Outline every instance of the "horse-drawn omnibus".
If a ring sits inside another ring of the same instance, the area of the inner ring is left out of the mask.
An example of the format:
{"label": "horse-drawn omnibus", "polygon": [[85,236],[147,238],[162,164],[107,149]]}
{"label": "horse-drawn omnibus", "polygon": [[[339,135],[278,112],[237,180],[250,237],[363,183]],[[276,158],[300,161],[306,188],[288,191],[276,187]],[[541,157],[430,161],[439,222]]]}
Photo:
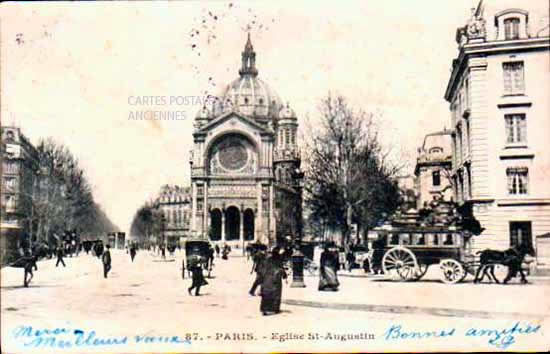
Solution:
{"label": "horse-drawn omnibus", "polygon": [[446,283],[456,283],[462,281],[468,273],[475,274],[476,266],[470,243],[472,235],[468,232],[460,231],[453,227],[421,226],[410,226],[406,227],[378,231],[379,239],[377,243],[383,247],[374,251],[383,253],[381,260],[381,266],[387,276],[407,281],[419,280],[424,276],[431,265],[438,264],[441,270],[441,280]]}

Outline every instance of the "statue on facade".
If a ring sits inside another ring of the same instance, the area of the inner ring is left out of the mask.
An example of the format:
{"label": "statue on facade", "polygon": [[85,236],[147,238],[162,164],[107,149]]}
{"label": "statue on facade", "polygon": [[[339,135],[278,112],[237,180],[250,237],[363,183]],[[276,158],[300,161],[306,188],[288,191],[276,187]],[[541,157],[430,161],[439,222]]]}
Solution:
{"label": "statue on facade", "polygon": [[480,16],[475,14],[475,9],[472,9],[472,16],[469,21],[466,27],[466,32],[468,40],[477,39],[485,39],[486,35],[486,21]]}

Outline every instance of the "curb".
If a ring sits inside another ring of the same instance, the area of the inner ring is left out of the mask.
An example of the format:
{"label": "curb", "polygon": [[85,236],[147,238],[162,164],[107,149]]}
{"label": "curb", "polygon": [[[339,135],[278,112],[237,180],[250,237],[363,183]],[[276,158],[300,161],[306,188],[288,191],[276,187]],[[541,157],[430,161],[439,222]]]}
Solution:
{"label": "curb", "polygon": [[376,312],[396,314],[421,314],[434,316],[447,317],[480,318],[484,319],[505,318],[531,318],[541,320],[550,317],[550,315],[545,316],[541,315],[526,313],[494,312],[445,308],[435,308],[411,306],[390,305],[356,304],[332,303],[287,299],[282,301],[283,304],[294,306],[340,310],[360,311],[367,312]]}

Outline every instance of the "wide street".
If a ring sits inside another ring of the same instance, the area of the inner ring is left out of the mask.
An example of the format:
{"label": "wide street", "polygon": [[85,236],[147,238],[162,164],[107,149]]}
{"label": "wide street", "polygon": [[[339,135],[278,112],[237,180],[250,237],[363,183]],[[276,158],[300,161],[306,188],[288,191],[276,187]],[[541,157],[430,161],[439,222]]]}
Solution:
{"label": "wide street", "polygon": [[[22,287],[23,269],[3,267],[1,292],[2,344],[4,352],[61,351],[58,347],[36,339],[34,330],[50,330],[67,331],[54,338],[72,340],[72,345],[62,351],[84,352],[119,351],[129,352],[146,351],[184,351],[205,350],[228,351],[263,351],[267,342],[271,351],[308,350],[389,350],[405,346],[411,350],[425,348],[422,339],[393,339],[397,332],[402,333],[413,325],[414,331],[455,331],[430,343],[430,349],[455,347],[464,350],[475,347],[499,351],[499,340],[490,345],[491,336],[465,337],[464,333],[470,328],[507,330],[517,322],[522,326],[549,323],[550,310],[542,299],[549,296],[549,279],[532,277],[530,285],[520,286],[516,281],[509,285],[484,284],[474,285],[470,276],[463,284],[447,285],[439,281],[436,266],[420,282],[406,283],[390,281],[378,276],[365,276],[361,270],[340,272],[340,292],[317,292],[317,277],[306,276],[307,288],[290,288],[290,278],[283,290],[282,314],[263,317],[259,311],[260,297],[251,297],[247,292],[253,280],[250,270],[251,263],[235,249],[228,260],[217,259],[210,284],[202,288],[200,298],[187,294],[190,279],[181,280],[181,263],[184,253],[180,252],[165,261],[148,251],[139,252],[133,265],[125,251],[113,250],[113,268],[108,279],[103,279],[101,263],[98,258],[85,254],[65,260],[67,267],[55,267],[55,260],[42,260],[29,288]],[[531,348],[538,343],[544,343],[544,325],[541,330],[529,335],[516,335],[509,349]],[[125,338],[121,344],[93,343],[93,339]],[[74,329],[85,331],[81,340],[75,344]],[[23,333],[20,326],[32,326],[33,334]],[[344,340],[333,335],[356,335],[353,339]],[[393,325],[402,327],[388,336],[388,331]],[[91,340],[84,342],[91,331],[96,331]],[[157,337],[146,341],[143,336]],[[286,335],[292,338],[284,341]]]}

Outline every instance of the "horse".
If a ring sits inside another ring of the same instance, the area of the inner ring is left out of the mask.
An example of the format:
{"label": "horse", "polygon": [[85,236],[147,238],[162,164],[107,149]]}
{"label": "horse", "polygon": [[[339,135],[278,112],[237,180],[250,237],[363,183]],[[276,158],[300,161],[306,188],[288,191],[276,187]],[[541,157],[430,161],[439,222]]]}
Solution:
{"label": "horse", "polygon": [[[31,248],[24,251],[24,255],[20,257],[8,266],[24,269],[24,279],[23,283],[24,287],[28,287],[30,282],[33,277],[33,269],[38,271],[37,261],[41,258],[46,256],[48,250],[47,246],[38,244]],[[26,276],[30,275],[29,278]]]}
{"label": "horse", "polygon": [[[534,256],[535,252],[531,244],[523,244],[517,245],[504,251],[500,251],[488,249],[475,253],[480,255],[480,266],[476,272],[474,283],[481,282],[485,277],[487,275],[489,279],[493,279],[496,283],[500,283],[494,273],[494,268],[495,264],[500,264],[508,267],[508,272],[503,282],[505,284],[519,272],[521,277],[521,282],[524,284],[528,282],[522,268],[522,264],[526,255],[528,254]],[[479,277],[482,270],[483,272],[481,278]]]}

